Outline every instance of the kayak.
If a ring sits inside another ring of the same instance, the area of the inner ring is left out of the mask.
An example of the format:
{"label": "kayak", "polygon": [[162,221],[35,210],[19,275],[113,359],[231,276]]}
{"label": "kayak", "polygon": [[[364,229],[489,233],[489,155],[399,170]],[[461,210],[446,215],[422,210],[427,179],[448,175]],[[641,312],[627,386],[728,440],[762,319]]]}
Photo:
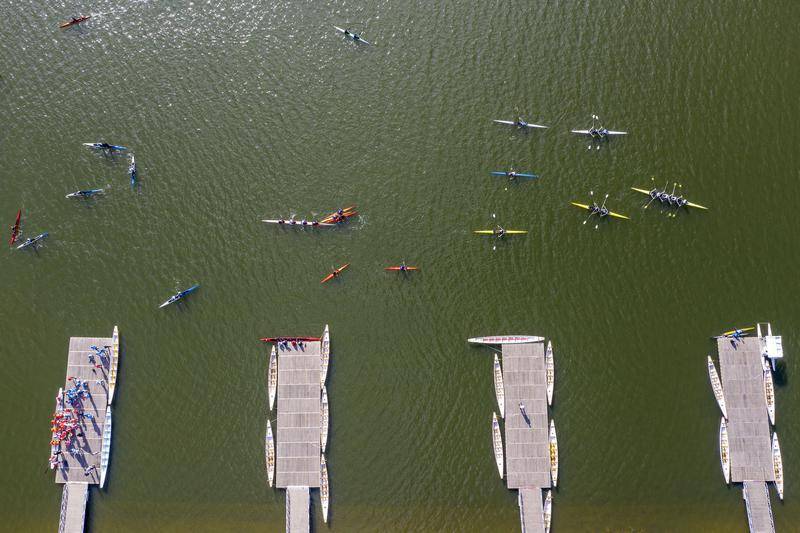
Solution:
{"label": "kayak", "polygon": [[[630,218],[624,215],[619,214],[614,212],[608,211],[608,215],[612,217],[621,219],[630,220]],[[577,207],[592,211],[590,206],[586,204],[582,204],[574,202],[571,202],[571,204]]]}
{"label": "kayak", "polygon": [[[498,230],[477,230],[472,233],[483,235],[492,235],[499,236],[500,234]],[[504,235],[519,235],[526,234],[529,232],[526,230],[505,230]]]}
{"label": "kayak", "polygon": [[137,170],[134,153],[130,155],[131,160],[130,162],[128,171],[130,178],[131,188],[135,185],[137,177]]}
{"label": "kayak", "polygon": [[371,43],[362,38],[358,35],[341,28],[334,26],[337,32],[344,34],[345,37],[356,42],[360,42],[371,46]]}
{"label": "kayak", "polygon": [[325,283],[330,280],[337,276],[348,267],[349,267],[349,263],[347,263],[335,270],[331,273],[321,280],[321,283]]}
{"label": "kayak", "polygon": [[104,191],[101,189],[92,189],[88,190],[80,190],[66,195],[65,198],[79,198],[77,197],[87,198],[92,196],[95,194],[101,193]]}
{"label": "kayak", "polygon": [[91,18],[91,15],[84,15],[77,17],[71,19],[71,20],[63,22],[59,24],[59,28],[65,29],[77,24],[81,23]]}
{"label": "kayak", "polygon": [[17,250],[23,249],[36,244],[50,234],[48,232],[44,232],[36,237],[26,239],[21,245],[17,246]]}
{"label": "kayak", "polygon": [[96,149],[105,149],[115,151],[125,151],[129,149],[125,146],[117,145],[113,145],[103,146],[103,143],[83,143],[83,145]]}
{"label": "kayak", "polygon": [[[344,209],[342,214],[338,215],[338,212],[331,213],[331,214],[321,219],[321,222],[325,223],[340,223],[351,217],[358,215],[358,212],[353,210],[355,207],[354,205],[352,208],[348,208]],[[336,219],[337,215],[342,218],[337,222]]]}
{"label": "kayak", "polygon": [[21,215],[21,209],[19,209],[16,218],[14,225],[12,226],[12,230],[11,237],[9,243],[10,246],[13,246],[16,241],[19,234],[20,223]]}
{"label": "kayak", "polygon": [[501,124],[517,126],[522,127],[537,128],[546,129],[549,127],[546,126],[535,124],[524,122],[521,123],[516,121],[500,120],[493,120],[493,122]]}
{"label": "kayak", "polygon": [[159,308],[165,307],[180,300],[189,294],[197,290],[201,285],[197,284],[183,291],[179,292],[171,297],[166,301],[159,306]]}
{"label": "kayak", "polygon": [[390,266],[392,267],[387,267],[383,270],[390,271],[415,271],[420,269],[417,267],[408,266],[404,268],[400,266]]}
{"label": "kayak", "polygon": [[315,221],[298,221],[294,220],[274,219],[263,219],[262,222],[266,223],[277,224],[287,226],[317,227],[332,227],[336,224],[327,223],[323,223]]}
{"label": "kayak", "polygon": [[526,173],[515,173],[512,177],[509,172],[503,171],[493,171],[489,173],[494,176],[499,176],[513,178],[538,178],[539,176],[534,174]]}
{"label": "kayak", "polygon": [[269,343],[288,342],[295,342],[299,341],[308,342],[316,342],[321,340],[317,337],[266,337],[259,340]]}

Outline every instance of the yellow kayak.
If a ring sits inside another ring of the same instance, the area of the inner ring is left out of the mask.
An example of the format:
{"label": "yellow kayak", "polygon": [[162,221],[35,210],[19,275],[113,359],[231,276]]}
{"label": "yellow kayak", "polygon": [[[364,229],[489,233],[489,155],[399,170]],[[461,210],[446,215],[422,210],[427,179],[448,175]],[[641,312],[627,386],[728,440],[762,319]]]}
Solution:
{"label": "yellow kayak", "polygon": [[754,330],[756,328],[754,327],[744,327],[746,328],[741,328],[724,332],[721,336],[726,337],[732,336],[733,334],[738,333],[736,332],[742,333]]}
{"label": "yellow kayak", "polygon": [[[472,233],[482,235],[501,235],[500,230],[477,230]],[[526,234],[529,232],[525,230],[505,230],[504,235],[517,235]]]}
{"label": "yellow kayak", "polygon": [[[624,215],[609,211],[608,215],[612,217],[621,219],[630,220],[630,218]],[[574,202],[571,202],[571,204],[577,207],[588,210],[592,210],[591,206]]]}

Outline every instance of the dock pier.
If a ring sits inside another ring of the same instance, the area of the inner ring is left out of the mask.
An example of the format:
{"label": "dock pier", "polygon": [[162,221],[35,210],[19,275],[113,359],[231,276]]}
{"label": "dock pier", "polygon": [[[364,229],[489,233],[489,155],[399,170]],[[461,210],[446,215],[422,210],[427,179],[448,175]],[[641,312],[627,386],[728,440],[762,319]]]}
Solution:
{"label": "dock pier", "polygon": [[[55,483],[64,484],[59,523],[59,533],[79,533],[84,531],[86,509],[90,485],[99,485],[105,476],[102,457],[108,457],[110,442],[110,434],[104,450],[103,432],[105,427],[111,425],[108,390],[109,374],[113,361],[118,361],[118,354],[113,352],[115,344],[113,337],[70,337],[67,370],[63,391],[74,388],[78,379],[83,383],[81,389],[89,393],[78,401],[84,414],[88,413],[92,417],[79,416],[80,435],[72,437],[70,444],[62,440],[57,446],[58,453],[54,462]],[[57,410],[60,403],[66,411],[73,407],[68,403],[65,392],[61,398],[57,398]],[[91,346],[107,350],[107,357],[100,357]]]}
{"label": "dock pier", "polygon": [[[322,389],[326,381],[329,358],[329,345],[327,325],[322,339],[313,341],[278,343],[277,414],[275,469],[276,488],[286,489],[286,531],[290,533],[306,533],[310,531],[310,489],[323,488],[322,449],[321,443],[323,419],[327,424],[327,417],[323,417],[322,400]],[[322,502],[324,521],[327,507],[327,493],[322,489],[320,495]]]}
{"label": "dock pier", "polygon": [[[760,325],[755,336],[744,336],[737,338],[722,336],[717,338],[722,388],[727,411],[728,456],[731,483],[743,483],[743,493],[751,532],[775,532],[767,484],[776,481],[776,471],[772,444],[773,436],[769,414],[768,403],[775,409],[771,374],[776,359],[783,356],[780,337],[771,336],[771,326],[767,324],[768,334],[763,337]],[[782,482],[779,486],[779,494],[782,493]],[[779,354],[774,347],[781,346]]]}
{"label": "dock pier", "polygon": [[[509,489],[517,489],[521,529],[525,533],[549,533],[551,509],[545,509],[545,502],[550,489],[555,486],[553,482],[553,462],[551,458],[550,433],[551,420],[549,413],[547,390],[547,375],[544,338],[538,337],[528,337],[532,341],[524,343],[525,337],[506,337],[483,337],[487,342],[469,341],[477,344],[500,345],[505,413],[499,413],[503,416],[505,480]],[[555,454],[557,466],[557,444]]]}

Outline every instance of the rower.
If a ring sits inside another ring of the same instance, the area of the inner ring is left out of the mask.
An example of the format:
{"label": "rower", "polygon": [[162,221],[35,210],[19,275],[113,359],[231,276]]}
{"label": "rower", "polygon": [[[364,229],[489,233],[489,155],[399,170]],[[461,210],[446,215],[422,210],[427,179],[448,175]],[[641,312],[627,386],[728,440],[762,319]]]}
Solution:
{"label": "rower", "polygon": [[518,117],[516,125],[519,127],[523,127],[527,126],[527,122],[522,119],[522,117]]}
{"label": "rower", "polygon": [[302,225],[304,226],[308,225],[308,223],[306,219],[303,219],[301,222]]}
{"label": "rower", "polygon": [[314,226],[318,226],[320,224],[319,221],[315,220],[311,222],[311,225]]}
{"label": "rower", "polygon": [[99,143],[99,147],[103,149],[112,149],[112,145],[108,144],[110,143],[102,142],[104,143]]}
{"label": "rower", "polygon": [[399,270],[404,272],[407,271],[407,267],[405,261],[402,261],[400,266]]}
{"label": "rower", "polygon": [[336,214],[341,217],[344,213],[344,210],[340,208],[341,209],[338,209]]}
{"label": "rower", "polygon": [[279,224],[285,224],[285,220],[284,219],[280,219],[276,222]]}
{"label": "rower", "polygon": [[507,177],[513,179],[517,178],[518,174],[514,171],[509,171],[507,172],[506,173]]}
{"label": "rower", "polygon": [[494,232],[495,235],[499,237],[503,237],[505,235],[506,231],[505,229],[498,225]]}

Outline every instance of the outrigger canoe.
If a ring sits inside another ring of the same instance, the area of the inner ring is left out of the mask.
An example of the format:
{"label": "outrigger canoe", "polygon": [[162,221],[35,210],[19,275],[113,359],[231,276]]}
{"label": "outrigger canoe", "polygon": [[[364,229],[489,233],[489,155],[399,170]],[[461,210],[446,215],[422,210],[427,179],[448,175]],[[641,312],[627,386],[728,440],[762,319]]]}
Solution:
{"label": "outrigger canoe", "polygon": [[542,125],[534,124],[523,121],[517,120],[519,121],[499,120],[496,119],[492,121],[495,123],[516,126],[522,128],[526,127],[529,128],[535,128],[546,129],[549,127]]}
{"label": "outrigger canoe", "polygon": [[64,29],[71,27],[71,26],[79,24],[91,18],[91,15],[84,15],[77,17],[73,17],[71,20],[63,22],[59,24],[59,28]]}
{"label": "outrigger canoe", "polygon": [[163,308],[184,298],[184,297],[198,289],[201,285],[197,284],[193,286],[172,296],[166,301],[159,306],[159,308]]}
{"label": "outrigger canoe", "polygon": [[540,177],[534,174],[528,173],[519,173],[511,171],[491,171],[490,174],[494,176],[497,176],[513,178],[525,178],[532,179]]}
{"label": "outrigger canoe", "polygon": [[494,230],[475,230],[473,234],[486,235],[502,236],[507,235],[521,235],[529,233],[527,230],[506,230],[502,232],[496,229]]}
{"label": "outrigger canoe", "polygon": [[19,234],[21,215],[21,209],[19,209],[16,218],[15,222],[11,229],[11,236],[9,242],[9,246],[13,246],[16,241]]}
{"label": "outrigger canoe", "polygon": [[91,189],[87,190],[80,190],[66,195],[65,198],[88,198],[94,195],[103,193],[103,189]]}
{"label": "outrigger canoe", "polygon": [[321,280],[321,283],[325,283],[329,281],[335,277],[338,277],[342,271],[349,267],[349,263],[347,263],[336,269]]}
{"label": "outrigger canoe", "polygon": [[35,246],[39,242],[48,236],[49,234],[48,232],[44,232],[32,238],[26,239],[23,243],[16,247],[18,250],[26,248],[30,246]]}
{"label": "outrigger canoe", "polygon": [[334,26],[337,32],[341,33],[347,38],[356,42],[364,43],[365,44],[370,45],[372,44],[361,37],[357,34],[345,29]]}
{"label": "outrigger canoe", "polygon": [[571,204],[577,207],[591,211],[593,214],[597,213],[601,215],[601,217],[607,215],[615,218],[629,220],[631,219],[627,216],[613,212],[609,210],[606,214],[602,214],[599,206],[592,206],[575,202],[571,202]]}

